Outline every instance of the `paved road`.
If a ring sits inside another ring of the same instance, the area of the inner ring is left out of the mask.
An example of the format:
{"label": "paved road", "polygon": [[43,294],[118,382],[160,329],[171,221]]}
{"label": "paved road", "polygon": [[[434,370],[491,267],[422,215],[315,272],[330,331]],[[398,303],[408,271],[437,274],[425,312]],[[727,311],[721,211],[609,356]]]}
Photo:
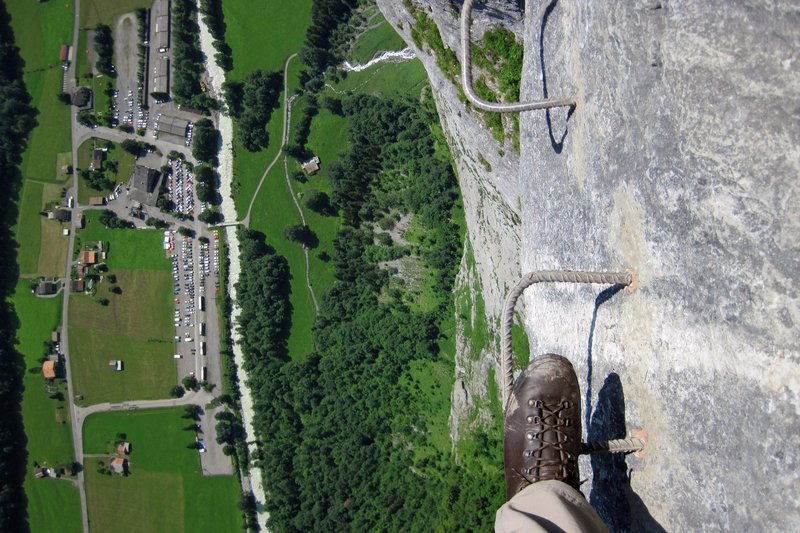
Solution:
{"label": "paved road", "polygon": [[[74,148],[73,153],[73,166],[77,165],[77,147],[87,140],[93,137],[97,137],[107,139],[119,143],[127,139],[132,140],[145,142],[155,146],[164,154],[174,150],[183,153],[188,161],[193,164],[197,164],[197,160],[191,155],[191,150],[184,145],[174,143],[161,139],[154,139],[151,137],[141,137],[133,133],[126,133],[119,130],[100,126],[93,128],[86,127],[79,124],[73,119],[72,131]],[[73,115],[77,114],[73,106]],[[77,187],[77,181],[75,183]]]}
{"label": "paved road", "polygon": [[485,111],[503,113],[552,108],[557,107],[572,107],[576,105],[575,97],[555,99],[549,99],[536,102],[494,103],[480,98],[475,92],[472,85],[472,68],[470,50],[470,43],[471,33],[470,26],[472,9],[475,0],[464,0],[461,12],[462,72],[462,85],[467,98],[477,107]]}

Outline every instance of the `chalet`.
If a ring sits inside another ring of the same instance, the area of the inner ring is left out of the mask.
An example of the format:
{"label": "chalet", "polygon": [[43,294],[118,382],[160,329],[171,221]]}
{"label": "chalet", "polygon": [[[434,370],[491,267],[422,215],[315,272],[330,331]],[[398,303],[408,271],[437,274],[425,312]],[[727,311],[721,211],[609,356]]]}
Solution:
{"label": "chalet", "polygon": [[118,474],[123,475],[127,473],[128,469],[128,459],[118,457],[114,457],[109,459],[109,466],[110,470]]}
{"label": "chalet", "polygon": [[85,87],[79,87],[74,89],[72,93],[72,105],[81,108],[89,106],[92,96],[92,92],[89,88]]}
{"label": "chalet", "polygon": [[85,291],[85,282],[82,278],[77,280],[73,280],[71,286],[71,291],[77,293],[81,293]]}
{"label": "chalet", "polygon": [[79,263],[86,265],[94,265],[97,261],[97,252],[90,250],[85,250],[80,253],[79,258]]}
{"label": "chalet", "polygon": [[105,197],[101,196],[94,196],[89,198],[89,205],[92,206],[101,206],[105,205]]}
{"label": "chalet", "polygon": [[51,211],[52,218],[60,222],[67,222],[71,221],[71,210],[61,208],[57,208]]}
{"label": "chalet", "polygon": [[92,161],[90,165],[90,170],[102,170],[103,162],[106,158],[106,151],[99,149],[94,149],[92,152]]}
{"label": "chalet", "polygon": [[42,368],[42,374],[45,379],[56,379],[56,361],[48,360],[43,363]]}
{"label": "chalet", "polygon": [[57,293],[58,287],[55,282],[47,281],[41,281],[36,287],[34,292],[38,296],[42,296],[53,295]]}
{"label": "chalet", "polygon": [[302,167],[305,172],[309,174],[314,174],[319,170],[320,166],[320,160],[318,156],[314,156],[309,160],[302,163]]}

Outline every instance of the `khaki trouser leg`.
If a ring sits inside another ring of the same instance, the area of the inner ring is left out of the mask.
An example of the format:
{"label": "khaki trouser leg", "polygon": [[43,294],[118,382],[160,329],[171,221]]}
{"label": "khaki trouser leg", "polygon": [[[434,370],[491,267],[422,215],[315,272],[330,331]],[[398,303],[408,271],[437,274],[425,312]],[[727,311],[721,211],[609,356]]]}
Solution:
{"label": "khaki trouser leg", "polygon": [[592,507],[580,493],[568,485],[559,481],[541,481],[530,485],[521,491],[496,512],[495,531],[499,533],[524,532],[545,533],[564,532],[568,533],[579,532],[583,533],[608,532],[608,529]]}

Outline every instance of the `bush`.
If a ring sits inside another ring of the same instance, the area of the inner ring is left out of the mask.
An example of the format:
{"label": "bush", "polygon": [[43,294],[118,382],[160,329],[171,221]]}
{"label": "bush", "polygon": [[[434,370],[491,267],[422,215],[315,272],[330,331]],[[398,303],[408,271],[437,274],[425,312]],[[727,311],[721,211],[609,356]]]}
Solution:
{"label": "bush", "polygon": [[177,386],[172,387],[170,391],[170,396],[176,398],[180,398],[184,396],[185,392],[184,388],[179,385],[175,385]]}

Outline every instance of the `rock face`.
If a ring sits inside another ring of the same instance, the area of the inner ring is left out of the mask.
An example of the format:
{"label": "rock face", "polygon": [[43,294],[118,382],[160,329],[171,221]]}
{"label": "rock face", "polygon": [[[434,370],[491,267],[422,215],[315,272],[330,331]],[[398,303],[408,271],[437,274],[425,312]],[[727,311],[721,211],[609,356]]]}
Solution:
{"label": "rock face", "polygon": [[[544,269],[636,270],[640,287],[631,294],[594,286],[533,287],[525,293],[524,314],[533,354],[555,351],[571,358],[582,381],[585,438],[616,438],[633,428],[645,428],[649,444],[643,459],[596,456],[582,461],[583,490],[613,530],[797,530],[800,526],[800,503],[796,495],[800,454],[800,344],[798,340],[800,261],[796,239],[800,229],[800,52],[800,11],[793,0],[739,2],[658,0],[553,2],[528,2],[521,31],[514,3],[495,2],[474,11],[475,29],[504,21],[525,41],[523,100],[577,94],[576,111],[526,112],[521,116],[521,156],[504,155],[477,118],[460,103],[456,89],[438,70],[432,57],[422,53],[456,160],[489,323],[494,324],[506,290],[521,272]],[[458,52],[458,22],[446,0],[423,3],[441,29],[444,43]],[[412,24],[399,2],[379,1],[383,12],[407,39]],[[476,156],[481,153],[493,170],[487,173]]]}

